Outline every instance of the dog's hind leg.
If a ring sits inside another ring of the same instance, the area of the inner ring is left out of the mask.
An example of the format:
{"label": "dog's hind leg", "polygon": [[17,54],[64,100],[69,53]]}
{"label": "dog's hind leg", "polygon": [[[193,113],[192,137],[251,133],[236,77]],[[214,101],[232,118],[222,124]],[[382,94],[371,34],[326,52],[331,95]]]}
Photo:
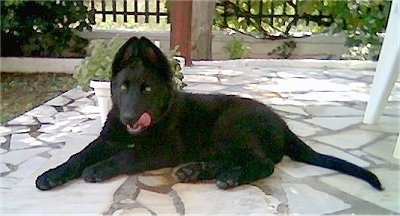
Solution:
{"label": "dog's hind leg", "polygon": [[200,180],[208,180],[215,179],[218,173],[218,167],[216,163],[208,162],[190,162],[181,165],[175,168],[174,169],[173,174],[176,179],[180,182],[192,182]]}
{"label": "dog's hind leg", "polygon": [[271,159],[267,158],[261,158],[248,162],[242,166],[238,166],[226,169],[216,177],[216,184],[218,188],[223,189],[228,189],[240,185],[253,182],[259,179],[267,177],[271,175],[274,171],[274,163]]}

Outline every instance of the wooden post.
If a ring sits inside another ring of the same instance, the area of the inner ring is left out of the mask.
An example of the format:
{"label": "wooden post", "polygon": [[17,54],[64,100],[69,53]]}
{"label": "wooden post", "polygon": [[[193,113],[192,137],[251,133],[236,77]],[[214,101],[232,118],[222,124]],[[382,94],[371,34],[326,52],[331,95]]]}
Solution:
{"label": "wooden post", "polygon": [[172,49],[179,45],[179,50],[181,54],[185,59],[185,66],[192,66],[191,51],[192,51],[191,44],[191,33],[192,11],[192,0],[174,0],[169,2],[171,2],[170,15],[171,26],[170,37],[170,45],[171,49]]}
{"label": "wooden post", "polygon": [[212,29],[213,21],[215,13],[215,0],[194,0],[192,8],[193,13],[192,16],[192,59],[201,60],[212,60],[212,40],[213,36],[212,33]]}

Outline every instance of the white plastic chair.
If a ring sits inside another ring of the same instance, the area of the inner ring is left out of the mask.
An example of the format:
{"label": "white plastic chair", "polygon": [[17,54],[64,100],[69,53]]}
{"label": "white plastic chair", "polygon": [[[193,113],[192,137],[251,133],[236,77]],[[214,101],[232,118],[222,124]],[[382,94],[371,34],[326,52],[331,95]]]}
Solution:
{"label": "white plastic chair", "polygon": [[[400,68],[400,11],[399,0],[393,0],[392,3],[385,35],[375,73],[370,93],[370,97],[366,109],[363,122],[366,124],[373,124],[377,123],[395,83],[399,74]],[[394,149],[393,157],[400,158],[400,135],[399,135]]]}

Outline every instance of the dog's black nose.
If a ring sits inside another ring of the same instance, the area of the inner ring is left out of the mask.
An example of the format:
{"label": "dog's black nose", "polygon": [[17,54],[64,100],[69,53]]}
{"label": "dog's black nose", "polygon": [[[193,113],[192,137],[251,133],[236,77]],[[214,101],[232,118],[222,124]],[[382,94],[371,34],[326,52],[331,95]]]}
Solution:
{"label": "dog's black nose", "polygon": [[130,112],[125,112],[121,114],[121,118],[120,118],[122,123],[126,125],[133,121],[137,119],[137,117],[134,113]]}

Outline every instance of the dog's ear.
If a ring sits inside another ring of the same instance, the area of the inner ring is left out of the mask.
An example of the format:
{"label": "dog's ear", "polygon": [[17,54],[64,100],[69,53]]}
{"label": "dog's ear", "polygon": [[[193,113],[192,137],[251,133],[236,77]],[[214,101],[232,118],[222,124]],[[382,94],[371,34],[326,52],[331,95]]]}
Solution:
{"label": "dog's ear", "polygon": [[121,70],[132,62],[135,57],[140,57],[139,44],[139,40],[137,37],[133,37],[126,41],[125,43],[118,51],[114,58],[114,60],[112,66],[112,75],[113,77]]}
{"label": "dog's ear", "polygon": [[140,53],[143,62],[146,67],[153,68],[164,78],[168,80],[172,80],[172,74],[171,74],[168,60],[159,48],[148,39],[144,37],[141,37],[139,42],[140,44]]}

